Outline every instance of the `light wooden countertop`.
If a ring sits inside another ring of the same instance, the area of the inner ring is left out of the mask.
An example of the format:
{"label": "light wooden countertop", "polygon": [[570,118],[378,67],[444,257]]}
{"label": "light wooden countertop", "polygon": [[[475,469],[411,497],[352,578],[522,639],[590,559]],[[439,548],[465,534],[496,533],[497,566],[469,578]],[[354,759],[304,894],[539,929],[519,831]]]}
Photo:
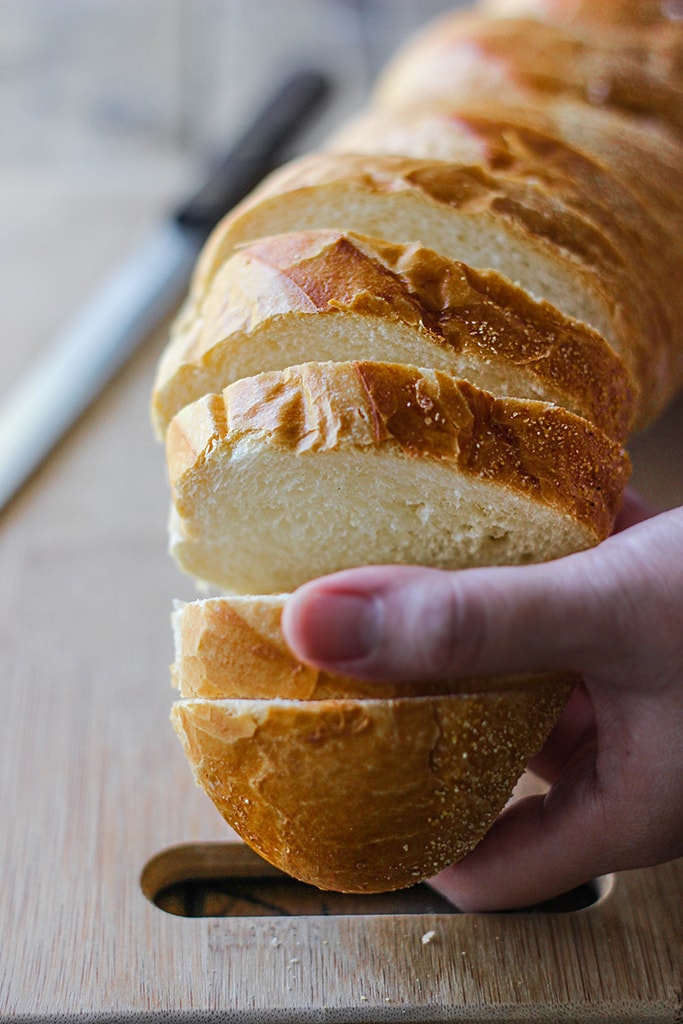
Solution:
{"label": "light wooden countertop", "polygon": [[[226,841],[226,829],[192,779],[169,723],[170,603],[195,593],[166,555],[167,490],[162,451],[152,438],[147,409],[154,364],[165,339],[165,324],[113,382],[0,520],[0,862],[4,867],[0,906],[0,1016],[27,1019],[190,1019],[191,1014],[230,1013],[229,1020],[405,1020],[525,1020],[549,1007],[547,1020],[593,1020],[591,1008],[622,1006],[623,1019],[673,1020],[677,965],[671,953],[680,931],[680,864],[629,875],[591,911],[537,919],[520,916],[221,918],[186,919],[163,913],[142,895],[139,876],[151,857],[178,844]],[[379,63],[420,20],[450,5],[438,0],[124,0],[5,0],[0,11],[0,46],[5,74],[0,80],[0,225],[0,401],[82,299],[148,227],[200,176],[200,170],[239,131],[276,76],[312,57],[338,80],[338,97],[306,145],[360,105]],[[659,508],[683,504],[683,402],[679,402],[652,432],[634,442],[635,481]]]}

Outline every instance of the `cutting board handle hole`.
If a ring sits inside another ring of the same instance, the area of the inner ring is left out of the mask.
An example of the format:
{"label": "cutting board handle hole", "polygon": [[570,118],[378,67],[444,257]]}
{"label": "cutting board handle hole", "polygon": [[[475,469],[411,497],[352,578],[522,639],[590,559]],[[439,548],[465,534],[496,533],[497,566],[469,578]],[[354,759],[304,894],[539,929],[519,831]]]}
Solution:
{"label": "cutting board handle hole", "polygon": [[[147,863],[142,872],[140,881],[143,894],[162,911],[181,917],[345,916],[415,914],[458,914],[459,910],[424,884],[396,892],[364,895],[324,892],[294,879],[270,865],[242,843],[201,843],[176,846],[160,852]],[[594,880],[552,900],[516,913],[569,913],[586,910],[604,899],[612,888],[612,879],[608,877]]]}

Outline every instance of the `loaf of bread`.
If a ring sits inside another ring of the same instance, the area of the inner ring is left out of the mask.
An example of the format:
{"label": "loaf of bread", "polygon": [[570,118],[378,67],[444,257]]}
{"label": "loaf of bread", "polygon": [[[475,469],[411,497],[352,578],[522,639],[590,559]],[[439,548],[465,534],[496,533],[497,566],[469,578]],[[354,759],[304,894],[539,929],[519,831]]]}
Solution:
{"label": "loaf of bread", "polygon": [[170,548],[182,570],[219,593],[177,606],[172,618],[175,641],[173,723],[198,783],[244,840],[275,865],[321,888],[366,892],[399,888],[428,877],[473,849],[502,810],[529,758],[541,748],[578,678],[571,672],[380,683],[327,673],[299,662],[287,648],[279,623],[288,597],[303,581],[363,564],[414,563],[445,569],[544,561],[598,544],[612,531],[630,469],[625,446],[632,431],[654,421],[683,386],[683,24],[652,0],[484,0],[481,9],[448,15],[408,42],[382,75],[368,106],[316,152],[278,169],[218,225],[199,259],[188,295],[159,364],[152,395],[153,428],[165,444],[171,495]]}

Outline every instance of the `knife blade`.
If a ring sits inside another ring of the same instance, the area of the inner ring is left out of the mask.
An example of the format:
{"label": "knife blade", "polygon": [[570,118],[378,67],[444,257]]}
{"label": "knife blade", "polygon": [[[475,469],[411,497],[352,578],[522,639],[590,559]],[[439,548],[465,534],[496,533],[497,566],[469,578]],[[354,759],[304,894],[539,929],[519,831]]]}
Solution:
{"label": "knife blade", "polygon": [[214,170],[202,187],[138,244],[127,259],[102,283],[61,331],[35,365],[16,386],[0,410],[0,512],[7,505],[112,378],[161,320],[172,312],[185,292],[198,252],[215,224],[277,165],[281,154],[327,96],[330,86],[326,77],[314,70],[297,73],[280,86]]}

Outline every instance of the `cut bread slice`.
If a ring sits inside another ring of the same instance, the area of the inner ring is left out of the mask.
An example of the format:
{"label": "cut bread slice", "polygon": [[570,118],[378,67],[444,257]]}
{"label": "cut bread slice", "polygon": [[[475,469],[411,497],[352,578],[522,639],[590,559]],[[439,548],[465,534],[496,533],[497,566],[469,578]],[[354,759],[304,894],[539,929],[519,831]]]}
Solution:
{"label": "cut bread slice", "polygon": [[171,422],[165,439],[173,502],[170,547],[180,566],[195,577],[233,593],[287,593],[311,578],[359,564],[414,563],[446,568],[546,560],[595,544],[610,532],[628,474],[628,458],[620,446],[587,422],[556,406],[513,399],[501,399],[442,372],[396,364],[359,362],[307,364],[236,381],[220,395],[209,395],[184,408]]}
{"label": "cut bread slice", "polygon": [[[645,385],[639,427],[658,416],[683,381],[683,362],[679,340],[683,327],[683,294],[679,283],[683,277],[683,251],[680,244],[683,209],[681,194],[683,178],[678,167],[676,200],[654,215],[651,202],[642,198],[610,168],[550,130],[525,122],[524,116],[511,117],[499,108],[491,110],[412,111],[412,115],[369,115],[365,124],[357,123],[336,139],[333,148],[356,152],[383,152],[387,148],[397,155],[430,159],[436,150],[442,159],[463,162],[469,159],[500,180],[535,185],[539,182],[570,210],[591,220],[622,255],[624,271],[623,287],[628,281],[633,302],[643,312],[645,328],[639,335],[632,370]],[[678,217],[671,217],[671,206],[675,206]]]}
{"label": "cut bread slice", "polygon": [[559,404],[591,420],[616,439],[623,439],[632,425],[636,393],[622,361],[594,330],[564,316],[547,303],[538,303],[494,271],[481,272],[417,245],[401,246],[348,233],[321,231],[296,233],[261,239],[239,251],[219,270],[204,301],[201,319],[175,333],[158,366],[152,405],[158,436],[162,437],[172,416],[185,405],[242,377],[303,362],[363,359],[409,363],[446,370],[500,396],[538,399]]}
{"label": "cut bread slice", "polygon": [[261,856],[294,877],[324,889],[352,892],[377,892],[409,886],[431,876],[463,856],[478,843],[506,803],[529,758],[539,750],[568,697],[568,687],[471,696],[446,696],[364,701],[188,700],[173,704],[172,721],[196,778],[230,826]]}
{"label": "cut bread slice", "polygon": [[536,96],[563,96],[577,98],[585,102],[663,120],[679,132],[683,127],[683,81],[681,56],[683,52],[683,32],[670,21],[647,31],[638,26],[613,30],[581,24],[561,26],[528,18],[487,18],[457,11],[437,19],[404,47],[386,67],[376,87],[375,100],[380,105],[396,109],[413,105],[418,97],[424,100],[449,93],[451,99],[464,95],[495,100],[500,96],[521,106]]}
{"label": "cut bread slice", "polygon": [[[327,149],[332,152],[372,153],[428,159],[490,164],[493,159],[499,167],[510,166],[510,138],[506,133],[533,132],[548,138],[538,155],[549,165],[543,175],[557,166],[562,150],[551,143],[559,141],[583,157],[579,170],[585,167],[581,180],[586,182],[585,159],[597,164],[601,178],[606,174],[634,193],[655,220],[674,236],[683,230],[683,197],[681,193],[683,147],[678,137],[662,125],[613,110],[608,110],[560,97],[531,98],[522,106],[515,106],[508,96],[488,98],[446,88],[443,93],[420,103],[419,96],[406,109],[371,108],[347,122],[329,140]],[[481,128],[485,125],[504,127],[506,136],[493,148]],[[527,147],[515,140],[515,158],[529,156]],[[579,185],[569,177],[565,183]]]}
{"label": "cut bread slice", "polygon": [[494,269],[529,293],[596,329],[624,360],[630,373],[642,386],[644,401],[652,398],[656,361],[642,357],[645,341],[661,314],[652,302],[641,303],[642,289],[634,289],[633,278],[620,250],[599,226],[572,210],[541,183],[516,183],[478,167],[400,157],[336,154],[323,154],[303,159],[276,172],[217,227],[199,259],[188,303],[180,319],[180,330],[189,329],[200,314],[203,298],[224,261],[239,247],[264,236],[313,229],[350,231],[402,244],[412,241],[476,268]]}
{"label": "cut bread slice", "polygon": [[390,698],[442,694],[468,694],[514,690],[539,690],[546,686],[574,685],[578,680],[570,673],[554,673],[481,677],[428,682],[418,681],[401,682],[364,680],[319,670],[296,659],[287,646],[281,631],[281,618],[287,595],[221,596],[187,603],[177,602],[172,618],[175,642],[175,661],[171,671],[173,680],[183,698],[230,699],[273,699],[304,700]]}

